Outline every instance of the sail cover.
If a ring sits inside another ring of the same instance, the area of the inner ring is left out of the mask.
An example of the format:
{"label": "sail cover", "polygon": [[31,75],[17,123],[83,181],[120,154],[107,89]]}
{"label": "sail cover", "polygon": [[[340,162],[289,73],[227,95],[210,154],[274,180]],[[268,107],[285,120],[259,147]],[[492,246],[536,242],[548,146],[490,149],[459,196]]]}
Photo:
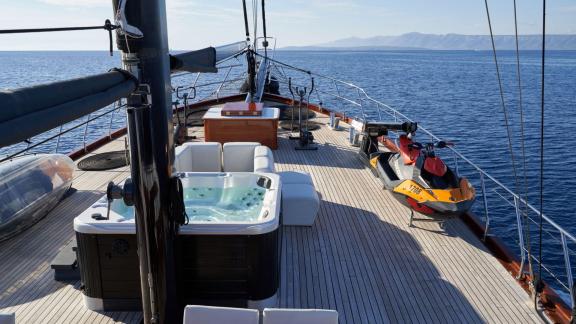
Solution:
{"label": "sail cover", "polygon": [[175,54],[170,54],[170,64],[171,72],[180,72],[184,71],[194,73],[215,73],[218,71],[216,65],[217,63],[225,60],[231,57],[241,54],[247,46],[245,41],[235,43],[221,46],[215,48],[211,47],[199,50]]}
{"label": "sail cover", "polygon": [[0,90],[0,147],[15,144],[63,124],[84,116],[127,96],[136,89],[137,81],[127,72],[120,70],[113,70],[106,73],[75,79],[13,90]]}

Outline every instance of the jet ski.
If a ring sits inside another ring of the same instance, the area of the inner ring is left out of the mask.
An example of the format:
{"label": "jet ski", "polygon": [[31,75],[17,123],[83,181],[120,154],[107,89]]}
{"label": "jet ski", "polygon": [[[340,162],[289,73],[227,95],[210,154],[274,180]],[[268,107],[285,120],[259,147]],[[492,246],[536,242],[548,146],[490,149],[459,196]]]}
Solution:
{"label": "jet ski", "polygon": [[[409,122],[404,124],[392,123],[365,123],[360,155],[376,176],[382,181],[384,188],[391,191],[396,199],[413,210],[431,216],[456,216],[469,210],[475,199],[475,190],[466,178],[460,177],[448,167],[440,157],[436,156],[435,150],[447,148],[453,144],[444,141],[422,144],[412,140],[417,128],[417,124]],[[403,132],[396,144],[387,136],[389,130]],[[385,149],[380,151],[378,143],[382,143]]]}

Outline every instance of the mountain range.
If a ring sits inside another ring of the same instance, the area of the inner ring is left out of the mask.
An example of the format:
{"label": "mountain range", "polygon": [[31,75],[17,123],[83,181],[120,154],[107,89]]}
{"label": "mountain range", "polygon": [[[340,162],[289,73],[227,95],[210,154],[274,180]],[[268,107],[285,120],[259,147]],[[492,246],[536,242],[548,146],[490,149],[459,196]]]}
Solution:
{"label": "mountain range", "polygon": [[[395,36],[378,36],[366,38],[351,37],[320,44],[309,46],[292,46],[282,48],[285,50],[492,50],[491,40],[489,35],[436,34],[427,34],[414,32]],[[562,34],[546,35],[546,50],[576,50],[576,35]],[[542,39],[541,35],[519,35],[519,47],[523,50],[539,50],[542,46]],[[515,50],[515,35],[498,35],[494,38],[497,50]]]}

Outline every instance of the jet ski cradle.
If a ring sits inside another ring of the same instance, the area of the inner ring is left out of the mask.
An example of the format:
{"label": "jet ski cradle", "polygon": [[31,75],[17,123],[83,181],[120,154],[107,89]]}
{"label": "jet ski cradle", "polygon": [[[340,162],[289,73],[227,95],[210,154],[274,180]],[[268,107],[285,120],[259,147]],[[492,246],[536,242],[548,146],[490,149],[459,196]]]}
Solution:
{"label": "jet ski cradle", "polygon": [[[412,135],[417,131],[417,123],[413,122],[365,122],[362,128],[362,140],[359,153],[361,159],[382,182],[385,189],[390,190],[392,195],[411,210],[409,225],[411,227],[414,217],[414,211],[430,216],[441,216],[439,220],[444,221],[448,217],[460,214],[467,211],[471,206],[475,198],[475,191],[466,178],[461,178],[448,167],[435,153],[435,149],[445,148],[454,144],[443,141],[432,143],[420,143],[412,141]],[[399,136],[398,143],[394,143],[387,136],[389,131],[404,132]],[[380,142],[385,146],[386,150],[380,151]]]}

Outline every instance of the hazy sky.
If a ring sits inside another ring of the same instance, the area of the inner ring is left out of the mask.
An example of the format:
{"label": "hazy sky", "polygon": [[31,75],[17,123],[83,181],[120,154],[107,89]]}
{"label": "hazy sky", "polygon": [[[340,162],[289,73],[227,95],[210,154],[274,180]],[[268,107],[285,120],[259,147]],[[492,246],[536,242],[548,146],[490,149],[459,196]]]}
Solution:
{"label": "hazy sky", "polygon": [[[380,35],[396,35],[409,32],[438,33],[487,34],[488,30],[483,0],[356,0],[266,0],[268,35],[277,37],[279,47],[294,45],[310,45],[352,36],[365,37]],[[167,5],[170,46],[174,49],[192,49],[244,40],[244,33],[241,0],[218,0],[204,1],[182,0],[167,0]],[[113,18],[111,0],[0,0],[0,29],[90,25],[103,24],[104,20]],[[83,32],[9,35],[0,35],[0,50],[71,50],[107,50],[107,33],[103,31]],[[556,0],[549,1],[547,29],[549,33],[576,33],[576,0]],[[541,1],[531,0],[517,0],[519,11],[519,31],[524,34],[541,33]],[[494,30],[496,34],[511,34],[513,30],[512,0],[490,0]],[[259,33],[262,26],[259,19]],[[247,0],[249,6],[253,1]]]}

